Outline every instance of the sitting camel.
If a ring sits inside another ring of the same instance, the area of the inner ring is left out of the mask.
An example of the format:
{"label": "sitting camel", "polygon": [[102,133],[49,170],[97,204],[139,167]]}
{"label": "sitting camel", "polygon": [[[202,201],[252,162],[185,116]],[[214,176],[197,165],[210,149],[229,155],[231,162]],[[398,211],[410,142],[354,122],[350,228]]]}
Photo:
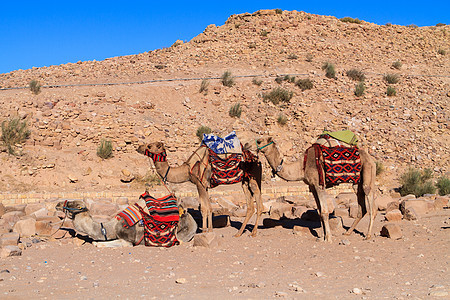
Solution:
{"label": "sitting camel", "polygon": [[[165,181],[173,183],[181,183],[189,181],[195,184],[197,188],[201,207],[202,219],[202,230],[212,231],[212,211],[211,204],[209,199],[208,190],[211,186],[210,182],[212,174],[212,168],[209,162],[209,152],[207,146],[200,146],[190,157],[187,161],[180,166],[174,167],[170,167],[166,159],[166,151],[163,143],[159,142],[154,142],[149,144],[139,146],[137,150],[139,153],[150,156],[154,163],[157,172]],[[256,236],[258,224],[263,210],[263,206],[261,196],[261,182],[262,168],[259,161],[243,162],[242,169],[250,176],[245,176],[242,180],[242,187],[246,197],[247,209],[245,219],[240,229],[235,236],[237,237],[241,236],[249,220],[254,213],[255,207],[253,202],[256,202],[257,217],[252,231],[251,236]]]}
{"label": "sitting camel", "polygon": [[[326,198],[326,191],[324,187],[319,184],[319,174],[316,162],[315,151],[312,147],[308,149],[306,155],[306,167],[303,159],[295,162],[288,162],[284,161],[271,136],[265,138],[261,138],[256,141],[258,150],[262,152],[265,156],[274,173],[286,181],[304,181],[309,187],[314,196],[321,219],[323,228],[325,241],[332,242],[331,233],[329,223],[329,211]],[[370,219],[367,233],[365,238],[370,239],[374,220],[376,213],[375,201],[374,197],[375,189],[376,165],[372,157],[364,149],[359,149],[361,161],[361,178],[357,184],[352,186],[357,196],[359,209],[357,217],[349,229],[345,234],[347,235],[351,234],[361,219],[369,212]]]}
{"label": "sitting camel", "polygon": [[[93,244],[98,247],[121,247],[137,245],[143,243],[144,227],[138,225],[139,222],[132,226],[124,227],[125,221],[122,217],[117,216],[109,221],[104,223],[99,223],[94,220],[90,214],[84,202],[80,200],[60,201],[56,206],[56,210],[65,212],[72,221],[76,230],[86,234],[94,240]],[[186,210],[179,219],[176,236],[179,241],[188,242],[193,238],[197,230],[197,224],[191,215]],[[142,207],[146,205],[144,200],[140,199],[137,203]]]}

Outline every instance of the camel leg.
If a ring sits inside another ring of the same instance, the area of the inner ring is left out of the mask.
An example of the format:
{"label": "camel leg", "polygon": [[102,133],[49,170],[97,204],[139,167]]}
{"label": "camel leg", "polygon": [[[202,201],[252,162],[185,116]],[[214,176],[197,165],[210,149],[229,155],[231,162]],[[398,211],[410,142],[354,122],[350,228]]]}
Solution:
{"label": "camel leg", "polygon": [[256,202],[257,217],[256,219],[254,228],[253,228],[251,236],[256,236],[258,225],[264,208],[263,206],[260,188],[259,187],[256,181],[250,181],[250,185],[252,189],[253,193],[253,197],[252,201],[253,203],[253,198]]}
{"label": "camel leg", "polygon": [[[240,230],[236,233],[235,237],[237,237],[241,236],[249,220],[253,214],[254,212],[254,205],[251,193],[248,186],[250,184],[247,182],[243,182],[242,186],[246,198],[247,206],[246,216],[243,223],[242,224]],[[257,227],[257,224],[255,224],[255,227]]]}
{"label": "camel leg", "polygon": [[367,212],[366,204],[365,201],[365,197],[364,193],[361,188],[361,184],[353,187],[357,195],[358,209],[357,217],[356,218],[349,229],[345,232],[345,235],[351,235],[358,224],[365,215]]}
{"label": "camel leg", "polygon": [[322,188],[318,185],[314,185],[313,188],[313,194],[315,198],[322,224],[324,235],[324,240],[327,242],[332,242],[332,236],[330,227],[329,222],[329,213],[327,201],[326,192],[324,188]]}
{"label": "camel leg", "polygon": [[208,193],[205,187],[198,181],[196,181],[197,188],[199,196],[200,208],[202,216],[202,232],[208,231],[212,231],[212,218],[211,205],[209,201]]}

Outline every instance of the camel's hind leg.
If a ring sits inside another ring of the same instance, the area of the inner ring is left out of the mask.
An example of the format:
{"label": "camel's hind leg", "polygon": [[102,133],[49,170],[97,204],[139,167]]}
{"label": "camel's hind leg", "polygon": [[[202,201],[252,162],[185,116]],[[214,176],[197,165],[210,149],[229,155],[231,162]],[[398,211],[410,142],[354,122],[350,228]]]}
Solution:
{"label": "camel's hind leg", "polygon": [[[243,181],[242,186],[246,199],[247,207],[246,216],[241,226],[240,230],[236,233],[235,237],[237,237],[241,236],[249,220],[253,214],[255,209],[252,195],[250,190],[249,189],[249,182],[244,182]],[[255,224],[255,227],[257,227],[257,224]]]}
{"label": "camel's hind leg", "polygon": [[315,198],[318,209],[322,224],[324,235],[324,240],[328,242],[332,242],[332,236],[330,227],[329,222],[329,212],[326,193],[325,189],[319,186],[319,185],[316,185],[312,186],[312,191]]}
{"label": "camel's hind leg", "polygon": [[250,201],[256,201],[257,216],[254,227],[251,234],[253,237],[256,236],[258,225],[264,208],[263,205],[262,200],[261,191],[256,181],[250,181],[250,185],[252,189],[253,195],[253,199]]}
{"label": "camel's hind leg", "polygon": [[200,208],[202,216],[202,228],[201,228],[203,232],[207,231],[211,231],[213,230],[212,219],[212,210],[207,189],[203,186],[201,182],[197,180],[195,183],[196,183],[199,196]]}
{"label": "camel's hind leg", "polygon": [[361,188],[361,184],[358,185],[353,187],[357,196],[358,207],[358,211],[356,219],[354,221],[351,226],[345,233],[345,235],[351,235],[355,229],[358,224],[365,215],[367,212],[366,204],[365,201],[365,197],[364,193]]}

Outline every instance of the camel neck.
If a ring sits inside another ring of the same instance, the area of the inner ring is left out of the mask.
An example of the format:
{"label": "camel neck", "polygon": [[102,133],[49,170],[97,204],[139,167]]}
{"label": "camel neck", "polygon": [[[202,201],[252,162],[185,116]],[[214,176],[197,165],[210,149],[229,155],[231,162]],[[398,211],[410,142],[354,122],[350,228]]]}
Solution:
{"label": "camel neck", "polygon": [[299,181],[303,180],[303,160],[299,160],[295,162],[288,162],[282,157],[275,144],[271,144],[268,148],[264,153],[267,160],[269,164],[275,173],[277,175],[281,178],[288,181]]}
{"label": "camel neck", "polygon": [[185,164],[184,164],[180,166],[171,167],[167,161],[160,162],[156,161],[154,162],[155,168],[156,170],[159,175],[167,181],[173,183],[182,183],[188,181],[189,181],[189,167]]}

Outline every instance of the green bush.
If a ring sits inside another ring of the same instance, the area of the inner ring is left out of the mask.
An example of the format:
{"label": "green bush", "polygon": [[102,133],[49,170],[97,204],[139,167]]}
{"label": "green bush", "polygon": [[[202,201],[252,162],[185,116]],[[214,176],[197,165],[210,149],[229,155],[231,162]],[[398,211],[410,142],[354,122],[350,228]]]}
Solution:
{"label": "green bush", "polygon": [[413,29],[418,28],[418,26],[414,24],[410,24],[410,25],[405,26],[409,28],[415,28]]}
{"label": "green bush", "polygon": [[222,84],[225,86],[229,87],[233,86],[235,82],[234,78],[231,73],[230,71],[225,71],[222,76],[221,79]]}
{"label": "green bush", "polygon": [[209,134],[211,133],[211,129],[207,126],[202,126],[204,125],[200,126],[197,130],[196,135],[199,139],[201,142],[203,138],[203,134]]}
{"label": "green bush", "polygon": [[364,81],[365,79],[365,74],[361,71],[357,69],[351,69],[346,72],[346,75],[351,79],[355,81]]}
{"label": "green bush", "polygon": [[103,159],[107,159],[111,157],[112,157],[112,150],[113,152],[112,146],[112,142],[109,140],[105,140],[103,139],[97,149],[97,156],[98,156]]}
{"label": "green bush", "polygon": [[284,114],[280,114],[277,119],[278,124],[282,125],[282,126],[286,124],[287,122],[287,118]]}
{"label": "green bush", "polygon": [[258,79],[255,77],[252,79],[252,82],[254,85],[261,86],[263,82],[262,80]]}
{"label": "green bush", "polygon": [[204,93],[206,94],[208,90],[209,85],[209,81],[207,79],[203,79],[201,83],[199,91],[200,93]]}
{"label": "green bush", "polygon": [[384,171],[384,166],[382,162],[376,161],[376,176],[377,176],[383,173]]}
{"label": "green bush", "polygon": [[440,177],[437,182],[436,185],[437,189],[438,187],[439,195],[444,196],[450,194],[450,179],[447,177]]}
{"label": "green bush", "polygon": [[401,187],[399,191],[402,196],[404,196],[409,194],[413,194],[417,197],[423,196],[425,194],[435,194],[436,189],[431,181],[432,175],[432,169],[418,170],[413,168],[409,168],[400,178]]}
{"label": "green bush", "polygon": [[339,19],[340,21],[345,22],[352,23],[361,24],[362,22],[362,21],[356,18],[346,17]]}
{"label": "green bush", "polygon": [[267,36],[269,32],[265,30],[262,30],[260,33],[261,36],[266,37],[267,37]]}
{"label": "green bush", "polygon": [[313,60],[313,55],[309,53],[308,53],[305,58],[306,61],[308,62],[312,62]]}
{"label": "green bush", "polygon": [[394,87],[390,86],[388,86],[387,89],[387,96],[396,96],[396,89]]}
{"label": "green bush", "polygon": [[307,78],[308,79],[299,79],[295,84],[303,91],[311,89],[314,87],[313,81],[311,79]]}
{"label": "green bush", "polygon": [[283,82],[284,78],[281,76],[279,76],[275,78],[275,82],[279,84],[281,84]]}
{"label": "green bush", "polygon": [[240,103],[238,103],[230,107],[229,112],[229,116],[234,117],[240,118],[242,111],[242,109]]}
{"label": "green bush", "polygon": [[399,70],[399,68],[400,70],[402,66],[402,62],[400,61],[395,61],[392,65],[392,67]]}
{"label": "green bush", "polygon": [[364,94],[366,87],[365,88],[365,83],[362,81],[356,84],[354,94],[358,97],[362,96]]}
{"label": "green bush", "polygon": [[398,74],[385,74],[383,78],[387,83],[391,84],[395,84],[399,82],[400,78]]}
{"label": "green bush", "polygon": [[434,26],[439,27],[447,25],[444,23],[438,23]]}
{"label": "green bush", "polygon": [[287,58],[293,60],[298,59],[298,56],[295,54],[290,54],[290,56],[289,54]]}
{"label": "green bush", "polygon": [[32,80],[29,84],[30,89],[32,93],[36,95],[40,93],[41,86],[39,82],[35,80]]}
{"label": "green bush", "polygon": [[275,9],[276,14],[282,14],[283,13],[282,9],[276,8],[278,9]]}
{"label": "green bush", "polygon": [[277,87],[270,92],[264,95],[263,98],[265,102],[270,101],[274,104],[276,105],[280,103],[281,102],[288,102],[292,99],[293,95],[293,92],[291,91],[286,90],[280,87]]}
{"label": "green bush", "polygon": [[438,52],[438,54],[442,55],[446,55],[446,51],[443,49],[439,49]]}
{"label": "green bush", "polygon": [[2,123],[2,133],[1,140],[7,149],[8,153],[15,156],[15,149],[16,145],[22,143],[29,137],[31,133],[28,129],[27,121],[21,121],[19,117],[15,117],[8,120],[4,120]]}
{"label": "green bush", "polygon": [[325,62],[322,66],[322,70],[325,70],[325,76],[328,78],[334,79],[336,78],[335,65],[329,62]]}

